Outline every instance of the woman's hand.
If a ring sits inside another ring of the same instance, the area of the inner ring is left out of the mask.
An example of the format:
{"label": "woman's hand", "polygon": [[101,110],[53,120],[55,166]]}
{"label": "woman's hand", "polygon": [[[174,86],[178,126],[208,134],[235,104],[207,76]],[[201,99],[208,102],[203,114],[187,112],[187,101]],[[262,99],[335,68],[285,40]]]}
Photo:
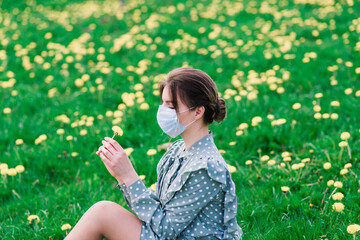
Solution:
{"label": "woman's hand", "polygon": [[117,179],[120,184],[125,183],[126,186],[129,186],[136,181],[139,177],[133,167],[126,153],[119,143],[113,139],[105,136],[105,140],[106,141],[102,140],[103,146],[99,147],[98,151],[96,153],[102,160],[110,174]]}

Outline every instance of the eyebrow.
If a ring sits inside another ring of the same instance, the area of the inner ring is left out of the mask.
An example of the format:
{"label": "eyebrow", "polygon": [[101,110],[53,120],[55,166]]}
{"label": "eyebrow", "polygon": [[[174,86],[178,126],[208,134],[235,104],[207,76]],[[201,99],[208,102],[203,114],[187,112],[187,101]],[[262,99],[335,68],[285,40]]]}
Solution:
{"label": "eyebrow", "polygon": [[165,103],[169,103],[173,104],[173,101],[162,101]]}

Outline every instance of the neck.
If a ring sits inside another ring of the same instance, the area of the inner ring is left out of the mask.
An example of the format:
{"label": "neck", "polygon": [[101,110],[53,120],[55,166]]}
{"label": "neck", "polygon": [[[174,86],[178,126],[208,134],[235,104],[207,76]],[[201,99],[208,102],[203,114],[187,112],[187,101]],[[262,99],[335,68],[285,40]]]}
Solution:
{"label": "neck", "polygon": [[184,140],[185,146],[185,150],[186,150],[199,140],[208,135],[209,133],[208,125],[198,124],[195,125],[195,122],[194,125],[186,129],[181,135],[182,139]]}

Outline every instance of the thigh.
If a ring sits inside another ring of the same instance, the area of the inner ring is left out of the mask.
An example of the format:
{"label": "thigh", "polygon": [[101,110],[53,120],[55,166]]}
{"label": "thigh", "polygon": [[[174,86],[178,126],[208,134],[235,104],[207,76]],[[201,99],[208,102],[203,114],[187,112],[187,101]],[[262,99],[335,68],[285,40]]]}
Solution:
{"label": "thigh", "polygon": [[140,238],[142,222],[134,215],[124,208],[118,204],[110,201],[102,201],[97,203],[93,207],[98,213],[99,219],[98,219],[101,226],[102,231],[102,235],[106,238],[112,240],[123,240],[121,239],[131,240],[129,239],[139,240]]}

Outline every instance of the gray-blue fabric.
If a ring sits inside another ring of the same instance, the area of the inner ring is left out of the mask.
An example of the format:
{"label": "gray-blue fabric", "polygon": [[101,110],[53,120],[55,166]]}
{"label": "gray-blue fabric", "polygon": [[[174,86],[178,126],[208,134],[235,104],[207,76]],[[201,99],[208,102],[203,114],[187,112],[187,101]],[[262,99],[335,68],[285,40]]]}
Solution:
{"label": "gray-blue fabric", "polygon": [[185,150],[184,140],[180,139],[171,144],[159,162],[157,168],[158,179],[155,192],[145,186],[140,179],[128,187],[123,184],[118,184],[118,188],[122,191],[125,200],[129,207],[142,222],[141,236],[139,240],[178,239],[221,239],[226,240],[241,239],[243,232],[236,221],[237,205],[237,198],[235,192],[235,185],[228,170],[226,163],[214,143],[213,136],[210,131],[209,134],[192,145],[189,149]]}

